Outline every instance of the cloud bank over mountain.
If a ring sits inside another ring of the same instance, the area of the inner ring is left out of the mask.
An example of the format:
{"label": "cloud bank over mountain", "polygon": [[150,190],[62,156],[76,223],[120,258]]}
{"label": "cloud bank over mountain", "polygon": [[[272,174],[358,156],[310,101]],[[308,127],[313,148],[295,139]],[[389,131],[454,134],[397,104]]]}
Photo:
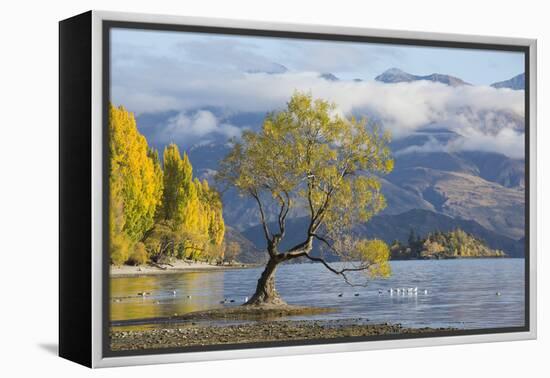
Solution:
{"label": "cloud bank over mountain", "polygon": [[[424,149],[459,150],[484,150],[502,153],[515,158],[523,156],[524,111],[524,91],[495,88],[488,85],[448,85],[438,81],[445,75],[431,76],[439,64],[452,66],[450,57],[458,53],[441,51],[441,62],[426,61],[427,69],[435,68],[423,75],[413,75],[399,71],[413,79],[402,82],[379,82],[365,76],[369,69],[400,60],[406,62],[412,50],[375,45],[362,48],[356,44],[334,43],[327,47],[326,42],[295,43],[227,36],[210,39],[203,36],[186,39],[167,33],[160,36],[153,33],[144,33],[134,44],[114,38],[111,93],[114,104],[121,104],[138,115],[171,111],[179,114],[158,122],[155,129],[150,129],[148,136],[161,143],[175,142],[186,147],[203,140],[238,137],[244,124],[229,123],[228,116],[243,113],[266,113],[283,107],[294,91],[307,91],[313,95],[337,103],[342,114],[364,116],[390,130],[395,138],[403,138],[427,127],[445,128],[456,133],[461,137],[446,144],[427,144]],[[418,59],[435,53],[427,49]],[[260,122],[245,125],[258,128]],[[464,55],[464,64],[468,64],[468,55]],[[493,55],[487,51],[487,61]],[[328,75],[339,79],[327,80]],[[275,61],[276,56],[284,61]]]}
{"label": "cloud bank over mountain", "polygon": [[203,143],[208,142],[208,137],[219,136],[227,138],[240,137],[241,129],[233,125],[223,122],[211,112],[206,110],[200,110],[193,113],[183,111],[168,119],[166,123],[159,125],[154,135],[154,142],[157,144],[162,144],[166,145],[172,142],[176,142],[182,140],[201,140]]}
{"label": "cloud bank over mountain", "polygon": [[[390,84],[374,82],[328,81],[311,72],[273,74],[261,73],[236,73],[230,79],[213,76],[199,78],[187,77],[183,71],[181,77],[172,83],[166,83],[163,88],[148,93],[138,88],[113,88],[113,101],[123,104],[138,114],[172,110],[181,111],[180,115],[159,126],[159,140],[176,141],[180,139],[195,140],[213,134],[225,135],[230,137],[239,135],[239,127],[228,125],[205,109],[211,107],[219,108],[230,114],[245,112],[268,112],[282,107],[295,90],[308,91],[315,97],[323,98],[337,103],[341,112],[347,115],[354,114],[371,118],[391,131],[396,139],[405,136],[429,125],[447,128],[463,136],[463,140],[446,147],[453,149],[486,149],[516,157],[523,156],[524,102],[524,91],[510,91],[481,86],[470,86],[452,87],[440,83],[424,81]],[[154,92],[170,93],[161,99]],[[202,110],[191,116],[187,113],[197,109]]]}

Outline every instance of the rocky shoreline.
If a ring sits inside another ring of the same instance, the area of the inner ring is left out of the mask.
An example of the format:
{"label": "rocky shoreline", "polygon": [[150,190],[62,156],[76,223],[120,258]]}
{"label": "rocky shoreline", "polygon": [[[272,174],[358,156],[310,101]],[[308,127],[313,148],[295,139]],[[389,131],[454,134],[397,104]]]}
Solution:
{"label": "rocky shoreline", "polygon": [[199,262],[178,260],[169,264],[157,265],[149,265],[133,266],[127,265],[117,266],[111,265],[109,270],[111,279],[112,278],[141,276],[146,275],[172,274],[191,272],[216,271],[224,270],[241,269],[252,268],[258,266],[253,264],[237,263],[231,265],[227,264],[223,265],[215,265],[204,262]]}
{"label": "rocky shoreline", "polygon": [[451,328],[406,328],[398,324],[365,324],[365,318],[356,320],[294,321],[273,321],[257,322],[233,325],[203,325],[195,323],[187,324],[171,328],[156,328],[135,330],[113,328],[110,332],[110,343],[112,351],[134,350],[214,345],[285,341],[316,339],[331,339],[345,337],[357,337],[438,332],[455,330]]}

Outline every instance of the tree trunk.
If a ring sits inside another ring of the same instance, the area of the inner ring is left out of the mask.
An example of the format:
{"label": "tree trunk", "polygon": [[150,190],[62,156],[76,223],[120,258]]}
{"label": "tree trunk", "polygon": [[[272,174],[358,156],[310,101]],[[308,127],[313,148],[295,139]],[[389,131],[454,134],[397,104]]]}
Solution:
{"label": "tree trunk", "polygon": [[249,301],[244,304],[247,305],[255,305],[259,306],[264,305],[285,305],[284,300],[279,295],[275,287],[275,272],[278,265],[282,260],[274,257],[271,257],[268,262],[258,281],[256,291]]}

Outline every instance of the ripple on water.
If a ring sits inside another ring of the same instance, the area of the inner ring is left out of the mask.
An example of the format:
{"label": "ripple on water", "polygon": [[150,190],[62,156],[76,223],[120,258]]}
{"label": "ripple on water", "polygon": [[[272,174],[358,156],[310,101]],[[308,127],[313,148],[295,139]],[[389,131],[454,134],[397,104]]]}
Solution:
{"label": "ripple on water", "polygon": [[[465,259],[453,260],[392,261],[392,274],[390,278],[371,281],[366,288],[350,287],[342,280],[318,264],[302,264],[282,265],[277,272],[277,289],[289,304],[337,308],[338,312],[304,317],[296,316],[294,320],[310,319],[323,320],[348,319],[352,321],[363,319],[373,323],[389,322],[411,327],[458,327],[467,329],[523,326],[525,314],[524,289],[524,259]],[[260,268],[115,278],[111,279],[111,299],[110,303],[111,319],[116,320],[172,316],[185,313],[241,305],[253,292],[261,272]],[[409,288],[418,287],[418,294],[390,295],[387,290],[391,288]],[[351,277],[358,282],[364,279],[361,273]],[[144,296],[137,293],[151,293]]]}

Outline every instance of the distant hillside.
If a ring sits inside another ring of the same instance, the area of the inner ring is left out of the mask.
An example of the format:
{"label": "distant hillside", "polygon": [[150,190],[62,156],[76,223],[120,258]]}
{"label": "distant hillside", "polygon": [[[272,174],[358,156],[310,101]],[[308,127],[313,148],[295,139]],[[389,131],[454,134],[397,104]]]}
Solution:
{"label": "distant hillside", "polygon": [[516,187],[525,188],[525,159],[512,159],[501,154],[479,151],[464,151],[457,154],[463,159],[470,162],[476,166],[478,175],[488,181],[494,182],[508,188],[512,188]]}
{"label": "distant hillside", "polygon": [[491,84],[491,87],[498,88],[507,88],[515,90],[524,90],[525,88],[525,75],[526,74],[522,73],[508,80],[498,82]]}
{"label": "distant hillside", "polygon": [[[397,215],[413,209],[429,210],[453,217],[472,220],[497,233],[516,239],[524,236],[524,217],[522,209],[525,202],[525,160],[511,158],[495,152],[430,150],[426,146],[431,143],[444,145],[457,138],[457,134],[451,131],[442,129],[431,129],[420,131],[392,142],[391,148],[395,153],[395,169],[391,174],[382,178],[382,190],[387,200],[388,207],[384,210],[384,214]],[[239,196],[233,188],[223,193],[224,213],[225,222],[241,232],[259,223],[256,203],[251,198]],[[191,148],[188,152],[195,174],[202,179],[208,179],[214,186],[213,175],[218,168],[218,163],[229,151],[228,144],[204,144]],[[268,219],[273,222],[276,218],[277,208],[275,202],[273,207],[266,210]],[[289,216],[293,218],[305,216],[305,212],[295,209]]]}
{"label": "distant hillside", "polygon": [[[484,151],[465,151],[455,150],[444,147],[460,140],[460,135],[453,131],[441,128],[428,128],[415,132],[408,136],[392,141],[389,147],[394,151],[396,162],[396,170],[420,167],[429,168],[441,171],[460,172],[481,177],[485,180],[497,183],[508,188],[525,187],[525,160],[521,158],[511,158],[500,153]],[[502,123],[507,123],[508,119],[501,119]]]}
{"label": "distant hillside", "polygon": [[419,75],[414,75],[403,71],[397,68],[392,68],[374,78],[377,81],[388,83],[413,82],[416,81],[430,81],[437,82],[448,85],[453,87],[465,85],[472,85],[459,78],[450,75],[435,73],[428,75],[421,76]]}
{"label": "distant hillside", "polygon": [[338,77],[331,73],[321,73],[319,76],[319,77],[328,81],[332,81],[332,82],[341,80]]}
{"label": "distant hillside", "polygon": [[501,250],[489,248],[484,241],[460,229],[447,232],[432,232],[421,238],[415,235],[414,231],[411,231],[407,244],[399,242],[392,243],[391,249],[391,260],[410,259],[439,259],[472,258],[506,257],[506,254]]}
{"label": "distant hillside", "polygon": [[[391,174],[382,178],[382,189],[388,205],[383,214],[400,214],[413,209],[427,210],[458,218],[474,220],[488,229],[514,239],[524,237],[525,173],[525,159],[514,158],[494,152],[454,150],[452,146],[462,144],[457,130],[450,130],[442,124],[430,124],[410,134],[393,140],[390,146],[395,158],[395,168]],[[201,143],[186,149],[196,176],[209,181],[214,186],[213,176],[218,168],[219,161],[231,150],[226,140],[215,140],[210,143]],[[259,221],[256,203],[251,199],[239,196],[234,189],[223,192],[224,218],[227,224],[241,231],[257,225]],[[460,109],[460,115],[472,120],[489,134],[497,133],[506,125],[521,133],[524,127],[524,120],[516,115],[501,111],[480,115],[467,109]],[[222,122],[254,130],[262,124],[266,112],[225,114],[223,110],[211,107],[207,109]],[[138,124],[142,132],[150,131],[163,122],[159,117],[144,114],[139,117]],[[277,206],[266,210],[268,220],[276,220]],[[288,216],[294,218],[307,215],[300,211],[294,211]],[[163,145],[157,143],[152,145],[162,151]],[[165,122],[175,114],[167,112]]]}
{"label": "distant hillside", "polygon": [[[425,210],[415,209],[396,215],[378,215],[366,224],[358,226],[357,230],[358,234],[368,238],[379,238],[390,244],[397,240],[406,244],[412,228],[418,235],[426,235],[434,231],[447,232],[457,229],[461,229],[486,243],[490,248],[502,250],[510,257],[524,257],[524,243],[496,233],[485,228],[475,221],[454,218],[441,214]],[[286,235],[280,249],[288,248],[302,241],[307,224],[307,218],[303,217],[287,220]],[[259,250],[265,250],[266,246],[262,231],[260,226],[254,226],[241,233],[254,244]],[[319,254],[319,245],[314,243],[314,256]],[[274,222],[270,227],[276,229]],[[336,258],[328,256],[328,260]]]}
{"label": "distant hillside", "polygon": [[396,165],[396,169],[386,177],[387,180],[423,199],[433,205],[433,211],[455,218],[474,220],[485,228],[499,234],[505,235],[514,239],[518,239],[524,235],[525,218],[524,214],[525,198],[524,187],[508,188],[494,182],[488,181],[479,176],[469,173],[446,171],[419,166],[413,167],[401,167]]}
{"label": "distant hillside", "polygon": [[225,243],[235,242],[239,244],[241,251],[236,258],[236,260],[243,263],[252,264],[259,264],[267,262],[267,255],[265,250],[261,250],[257,248],[253,243],[232,227],[226,226],[225,233]]}

